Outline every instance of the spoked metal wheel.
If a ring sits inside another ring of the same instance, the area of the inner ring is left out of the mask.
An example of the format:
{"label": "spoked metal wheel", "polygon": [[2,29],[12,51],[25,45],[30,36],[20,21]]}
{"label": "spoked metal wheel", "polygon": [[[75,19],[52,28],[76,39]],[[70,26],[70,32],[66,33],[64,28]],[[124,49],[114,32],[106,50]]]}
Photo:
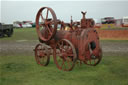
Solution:
{"label": "spoked metal wheel", "polygon": [[48,7],[44,7],[40,9],[37,14],[36,19],[36,30],[38,35],[41,40],[45,41],[49,41],[55,34],[57,30],[57,20],[55,12],[50,8]]}
{"label": "spoked metal wheel", "polygon": [[42,66],[47,66],[49,63],[50,59],[50,55],[48,53],[48,49],[41,44],[38,44],[35,48],[35,58],[37,63]]}
{"label": "spoked metal wheel", "polygon": [[87,36],[87,43],[86,47],[87,47],[85,51],[87,59],[85,59],[87,60],[83,62],[88,65],[95,66],[98,64],[99,64],[100,60],[101,62],[102,56],[102,50],[99,43],[99,38],[96,30],[92,29],[88,29]]}
{"label": "spoked metal wheel", "polygon": [[63,39],[59,41],[56,45],[56,46],[54,50],[54,60],[56,64],[57,68],[59,68],[61,70],[67,71],[71,71],[75,65],[76,59],[77,61],[77,56],[75,48],[72,43],[68,40],[67,39]]}
{"label": "spoked metal wheel", "polygon": [[[96,56],[92,53],[91,52],[90,59],[88,59],[85,61],[83,62],[86,64],[91,66],[95,66],[100,63],[100,62],[102,58],[102,49],[99,49],[99,54],[100,55]],[[90,48],[89,47],[89,49],[90,49]]]}

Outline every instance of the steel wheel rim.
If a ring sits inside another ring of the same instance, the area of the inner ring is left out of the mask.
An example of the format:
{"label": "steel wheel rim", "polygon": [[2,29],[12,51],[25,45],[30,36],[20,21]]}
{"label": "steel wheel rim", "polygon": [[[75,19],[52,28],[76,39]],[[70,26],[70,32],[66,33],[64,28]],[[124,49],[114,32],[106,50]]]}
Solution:
{"label": "steel wheel rim", "polygon": [[[54,50],[54,60],[58,69],[65,71],[71,71],[75,65],[75,63],[77,59],[77,57],[75,49],[71,42],[68,40],[64,39],[60,41],[56,44],[56,47]],[[56,55],[57,51],[56,53],[57,50],[55,49],[57,48],[60,48],[61,45],[58,45],[62,42],[65,43],[65,41],[67,45],[64,45],[64,47],[62,50],[60,49],[59,49],[60,51],[60,55]],[[68,49],[70,50],[67,49],[68,48],[64,48],[67,46],[71,47]],[[66,49],[68,50],[64,52],[61,51],[65,50]],[[71,50],[69,51],[73,51],[71,53],[69,52],[68,54],[68,51]]]}
{"label": "steel wheel rim", "polygon": [[[42,7],[38,12],[36,16],[36,30],[39,38],[44,41],[50,41],[48,40],[52,39],[52,36],[53,38],[57,30],[57,18],[55,13],[51,8],[47,7]],[[47,12],[47,13],[45,17],[47,18],[45,20],[44,16],[42,15],[43,13],[41,12],[45,11],[46,8]],[[49,20],[48,15],[49,17],[49,11],[52,16],[52,20],[51,21],[47,21],[48,18]],[[42,28],[45,32],[44,35],[40,32],[43,30],[41,30]],[[40,20],[39,22],[40,19],[41,17],[41,23],[42,23],[40,26]],[[51,26],[52,23],[53,25],[52,26],[54,27],[48,27]],[[46,24],[43,24],[44,23]]]}
{"label": "steel wheel rim", "polygon": [[[87,59],[83,62],[86,64],[91,66],[95,66],[100,63],[100,62],[102,58],[102,50],[99,42],[99,38],[96,30],[94,29],[89,28],[87,31],[87,45],[86,46],[88,47],[88,51],[85,52],[89,55],[85,55],[87,56]],[[93,51],[90,46],[89,46],[92,41],[93,43],[93,40],[96,44],[96,47]],[[88,35],[91,33],[94,35],[92,36]],[[89,34],[89,32],[90,32],[90,33]]]}
{"label": "steel wheel rim", "polygon": [[84,62],[84,63],[91,66],[95,66],[99,64],[102,58],[102,49],[98,49],[100,50],[100,56],[99,54],[98,58],[93,58],[95,59],[91,58],[93,59],[89,59],[85,61]]}
{"label": "steel wheel rim", "polygon": [[42,44],[38,44],[35,48],[35,57],[37,64],[41,65],[42,66],[47,66],[49,64],[50,56],[49,55],[45,55],[44,57],[43,47],[42,49],[43,45]]}

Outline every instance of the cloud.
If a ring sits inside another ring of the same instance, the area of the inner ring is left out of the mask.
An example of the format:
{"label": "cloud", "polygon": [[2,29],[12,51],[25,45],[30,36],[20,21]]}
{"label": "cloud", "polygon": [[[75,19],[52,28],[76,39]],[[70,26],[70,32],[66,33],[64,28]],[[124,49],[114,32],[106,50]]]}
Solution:
{"label": "cloud", "polygon": [[80,20],[82,16],[81,13],[81,11],[87,11],[87,17],[90,18],[99,19],[103,17],[110,16],[114,16],[116,18],[122,18],[124,16],[128,16],[128,11],[125,10],[128,8],[128,3],[125,1],[92,1],[2,1],[1,8],[1,18],[2,22],[7,23],[13,23],[13,21],[19,21],[30,20],[34,22],[35,20],[36,15],[38,10],[42,7],[46,6],[50,7],[55,11],[57,18],[62,20],[66,22],[69,22],[70,20],[70,16],[73,16],[73,20]]}

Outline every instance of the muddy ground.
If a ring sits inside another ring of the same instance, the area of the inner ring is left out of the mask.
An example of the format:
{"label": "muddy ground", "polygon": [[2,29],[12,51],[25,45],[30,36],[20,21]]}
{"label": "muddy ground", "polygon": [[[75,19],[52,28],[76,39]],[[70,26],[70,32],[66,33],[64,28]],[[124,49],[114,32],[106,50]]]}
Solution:
{"label": "muddy ground", "polygon": [[[37,40],[32,41],[22,40],[17,41],[19,40],[15,41],[0,41],[0,56],[4,56],[15,55],[28,55],[33,56],[34,54],[33,50],[35,47],[37,43],[38,45],[39,41]],[[101,41],[101,44],[103,52],[103,56],[128,56],[128,41],[108,41],[104,40],[106,41]]]}

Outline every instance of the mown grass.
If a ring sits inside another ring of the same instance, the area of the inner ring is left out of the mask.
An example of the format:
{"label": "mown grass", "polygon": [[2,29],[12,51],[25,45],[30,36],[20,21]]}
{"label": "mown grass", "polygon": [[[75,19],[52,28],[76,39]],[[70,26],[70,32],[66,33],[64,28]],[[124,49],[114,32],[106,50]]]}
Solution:
{"label": "mown grass", "polygon": [[[29,41],[34,40],[38,40],[37,31],[36,33],[36,28],[16,28],[15,27],[14,32],[11,38],[6,37],[2,38],[0,38],[1,41],[10,41],[23,40],[28,40]],[[110,41],[114,42],[112,41],[116,42],[120,41],[120,42],[124,41],[122,42],[128,41],[128,40],[124,40],[112,39],[108,39],[104,38],[106,39],[99,39],[102,41],[106,41],[104,42],[109,41]]]}
{"label": "mown grass", "polygon": [[45,85],[128,85],[128,70],[127,66],[128,66],[127,60],[128,62],[128,57],[126,56],[104,56],[100,64],[94,67],[88,66],[84,64],[81,65],[83,66],[80,66],[76,64],[75,68],[71,71],[70,72],[66,72],[58,70],[56,66],[53,61],[52,56],[51,59],[50,64],[46,67],[44,67],[37,65],[35,61],[34,56],[27,56],[23,55],[17,56],[13,55],[15,56],[1,56],[2,62],[1,60],[0,72],[1,70],[1,75],[0,79],[1,85],[42,85],[40,84]]}
{"label": "mown grass", "polygon": [[[94,67],[83,64],[80,66],[76,64],[75,68],[71,71],[69,72],[65,72],[57,69],[57,68],[53,60],[53,57],[51,56],[50,64],[46,67],[42,67],[40,66],[35,62],[34,53],[29,54],[25,53],[20,54],[15,52],[15,53],[8,52],[6,53],[1,53],[0,51],[0,85],[128,85],[128,54],[126,55],[118,54],[118,56],[114,55],[104,55],[100,64]],[[37,35],[35,29],[31,28],[27,28],[29,29],[16,29],[14,30],[14,34],[12,37],[8,38],[9,37],[1,38],[1,41],[7,42],[11,41],[14,42],[18,40],[26,40],[30,41],[33,40],[37,40]],[[102,40],[101,42],[116,42],[123,43],[121,42],[126,42],[128,41],[124,41],[118,40],[120,41],[107,40]]]}
{"label": "mown grass", "polygon": [[119,43],[123,43],[124,41],[124,43],[128,42],[128,40],[118,40],[106,39],[102,39],[99,41],[103,43],[106,42],[104,43],[108,42],[112,42],[110,43],[114,42]]}
{"label": "mown grass", "polygon": [[128,30],[128,27],[109,27],[111,28],[105,27],[107,28],[102,27],[99,29],[104,30]]}
{"label": "mown grass", "polygon": [[38,39],[37,36],[36,29],[34,28],[15,28],[14,31],[13,35],[11,35],[13,36],[9,38],[7,37],[1,38],[1,40],[5,41],[9,41],[22,40],[37,40]]}

